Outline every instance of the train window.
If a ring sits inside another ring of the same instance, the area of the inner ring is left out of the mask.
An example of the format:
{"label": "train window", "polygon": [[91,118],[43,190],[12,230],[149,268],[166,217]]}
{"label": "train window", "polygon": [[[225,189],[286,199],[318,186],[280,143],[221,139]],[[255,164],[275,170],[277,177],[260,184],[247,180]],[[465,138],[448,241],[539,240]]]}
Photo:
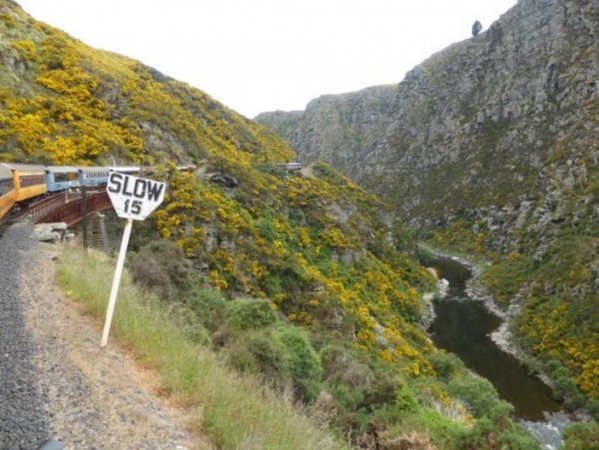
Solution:
{"label": "train window", "polygon": [[14,189],[13,188],[13,180],[11,179],[1,179],[0,182],[0,196],[2,196],[9,192]]}
{"label": "train window", "polygon": [[76,179],[76,174],[74,174],[69,172],[61,173],[55,172],[54,175],[54,179],[56,183],[65,182],[71,181],[75,179]]}
{"label": "train window", "polygon": [[36,185],[45,184],[45,176],[43,175],[20,175],[19,177],[20,183],[20,187],[23,188]]}

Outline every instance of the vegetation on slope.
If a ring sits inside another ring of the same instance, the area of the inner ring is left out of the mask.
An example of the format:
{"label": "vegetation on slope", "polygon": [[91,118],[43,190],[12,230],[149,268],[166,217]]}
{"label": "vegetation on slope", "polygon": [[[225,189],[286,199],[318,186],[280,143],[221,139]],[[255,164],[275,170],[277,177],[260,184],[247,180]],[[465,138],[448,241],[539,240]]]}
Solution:
{"label": "vegetation on slope", "polygon": [[[238,371],[261,375],[272,388],[294,397],[332,427],[366,448],[393,448],[394,442],[422,440],[444,448],[493,448],[501,442],[511,442],[513,448],[535,448],[535,443],[510,418],[512,408],[500,400],[491,384],[469,373],[457,358],[435,350],[419,324],[422,290],[432,289],[430,275],[404,252],[412,246],[403,227],[388,228],[380,218],[380,202],[325,165],[317,164],[312,167],[313,176],[293,174],[268,166],[260,165],[240,187],[230,188],[201,182],[196,176],[167,169],[164,175],[172,186],[165,206],[154,215],[157,230],[182,250],[178,258],[170,249],[168,241],[154,241],[142,247],[133,262],[134,278],[141,285],[161,293],[162,298],[188,310],[196,335],[206,338]],[[244,190],[252,185],[251,196]],[[180,276],[189,271],[191,279]]]}
{"label": "vegetation on slope", "polygon": [[[133,277],[125,274],[113,323],[112,338],[125,341],[142,362],[156,369],[160,375],[163,390],[190,409],[202,411],[193,426],[208,432],[215,443],[224,448],[344,448],[324,427],[331,427],[364,448],[394,449],[400,446],[423,448],[490,449],[495,448],[534,449],[538,444],[509,418],[511,406],[500,400],[489,382],[469,373],[455,356],[440,351],[429,357],[438,377],[408,377],[398,374],[392,366],[353,346],[348,340],[307,333],[303,328],[289,324],[266,300],[246,298],[229,299],[208,288],[186,262],[183,252],[168,241],[157,241],[149,244],[132,259]],[[95,251],[87,255],[75,249],[66,249],[59,261],[58,278],[67,295],[82,303],[88,311],[102,320],[104,316],[114,263]],[[163,289],[154,279],[173,270],[182,275],[162,299],[134,285],[131,278],[138,284]],[[438,411],[444,411],[465,420],[456,422]],[[299,397],[303,402],[292,407],[290,400]],[[460,398],[467,405],[469,414],[455,398]]]}
{"label": "vegetation on slope", "polygon": [[422,354],[433,349],[419,324],[423,306],[421,299],[423,290],[433,288],[431,276],[398,247],[408,245],[377,217],[376,208],[381,207],[375,199],[324,165],[317,165],[312,169],[319,177],[292,176],[281,170],[255,170],[239,190],[229,193],[220,186],[204,185],[192,175],[173,173],[170,179],[171,189],[167,205],[156,214],[158,228],[163,237],[177,240],[188,256],[206,271],[213,287],[231,296],[237,294],[271,298],[278,309],[292,322],[336,331],[376,353],[382,358],[397,363],[405,373],[431,373],[431,367]]}
{"label": "vegetation on slope", "polygon": [[252,161],[285,160],[294,155],[286,144],[263,127],[229,110],[202,92],[162,75],[157,71],[125,57],[95,50],[56,29],[32,19],[10,0],[5,0],[0,5],[0,32],[3,37],[0,47],[0,60],[3,69],[0,81],[0,148],[3,158],[23,162],[43,162],[59,164],[87,164],[111,162],[117,160],[153,163],[164,158],[181,162],[210,158],[217,160],[224,155],[235,153],[239,162],[248,164]]}
{"label": "vegetation on slope", "polygon": [[[345,447],[334,436],[324,431],[301,411],[293,407],[290,401],[261,386],[259,380],[248,376],[242,377],[227,367],[214,352],[200,342],[198,330],[191,327],[184,317],[170,306],[159,301],[156,297],[135,288],[126,275],[121,285],[118,305],[114,319],[111,339],[122,339],[133,348],[140,361],[155,368],[161,376],[162,388],[189,409],[197,411],[194,426],[197,430],[206,429],[220,448],[245,448],[332,449]],[[58,279],[67,294],[84,305],[85,309],[102,319],[104,315],[114,267],[105,255],[94,252],[87,255],[77,249],[66,249],[59,261]]]}

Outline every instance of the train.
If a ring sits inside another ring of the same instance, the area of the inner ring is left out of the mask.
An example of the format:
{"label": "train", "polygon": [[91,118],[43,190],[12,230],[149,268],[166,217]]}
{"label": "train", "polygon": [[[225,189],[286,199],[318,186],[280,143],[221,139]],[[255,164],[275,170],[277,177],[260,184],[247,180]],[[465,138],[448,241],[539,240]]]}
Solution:
{"label": "train", "polygon": [[[134,175],[140,175],[140,166],[132,166],[88,167],[31,165],[22,164],[0,163],[0,221],[16,204],[29,201],[37,197],[73,189],[77,189],[83,186],[93,188],[106,185],[111,171]],[[181,166],[178,170],[193,170],[194,166]]]}

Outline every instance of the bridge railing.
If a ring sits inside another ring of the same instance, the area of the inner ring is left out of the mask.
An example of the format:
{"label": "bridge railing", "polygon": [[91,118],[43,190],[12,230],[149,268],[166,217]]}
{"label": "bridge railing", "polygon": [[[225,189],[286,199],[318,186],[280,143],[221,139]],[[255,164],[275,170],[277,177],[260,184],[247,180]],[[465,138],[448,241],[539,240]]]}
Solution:
{"label": "bridge railing", "polygon": [[67,197],[66,199],[67,193],[65,192],[61,192],[29,205],[28,214],[30,218],[33,223],[38,223],[46,216],[61,208],[66,203]]}
{"label": "bridge railing", "polygon": [[[66,192],[47,198],[30,206],[28,213],[31,219],[34,223],[41,223],[64,222],[69,226],[75,225],[83,220],[83,199],[81,193],[71,193]],[[108,196],[105,191],[87,194],[87,210],[88,214],[99,211],[110,209],[112,205]]]}

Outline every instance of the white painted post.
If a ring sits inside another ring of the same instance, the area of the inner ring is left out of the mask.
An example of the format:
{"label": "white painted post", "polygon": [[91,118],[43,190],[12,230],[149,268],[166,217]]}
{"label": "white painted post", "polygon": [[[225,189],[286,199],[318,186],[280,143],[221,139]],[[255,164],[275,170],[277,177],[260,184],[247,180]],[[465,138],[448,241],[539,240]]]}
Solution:
{"label": "white painted post", "polygon": [[113,316],[118,292],[119,287],[124,265],[128,244],[132,228],[133,219],[129,218],[127,221],[124,231],[118,258],[114,277],[110,295],[101,344],[102,347],[106,346]]}
{"label": "white painted post", "polygon": [[136,177],[122,173],[111,171],[109,175],[106,190],[118,216],[128,220],[124,230],[107,310],[101,344],[103,348],[107,343],[122,273],[132,226],[133,220],[143,220],[156,208],[163,202],[167,184],[155,181]]}

